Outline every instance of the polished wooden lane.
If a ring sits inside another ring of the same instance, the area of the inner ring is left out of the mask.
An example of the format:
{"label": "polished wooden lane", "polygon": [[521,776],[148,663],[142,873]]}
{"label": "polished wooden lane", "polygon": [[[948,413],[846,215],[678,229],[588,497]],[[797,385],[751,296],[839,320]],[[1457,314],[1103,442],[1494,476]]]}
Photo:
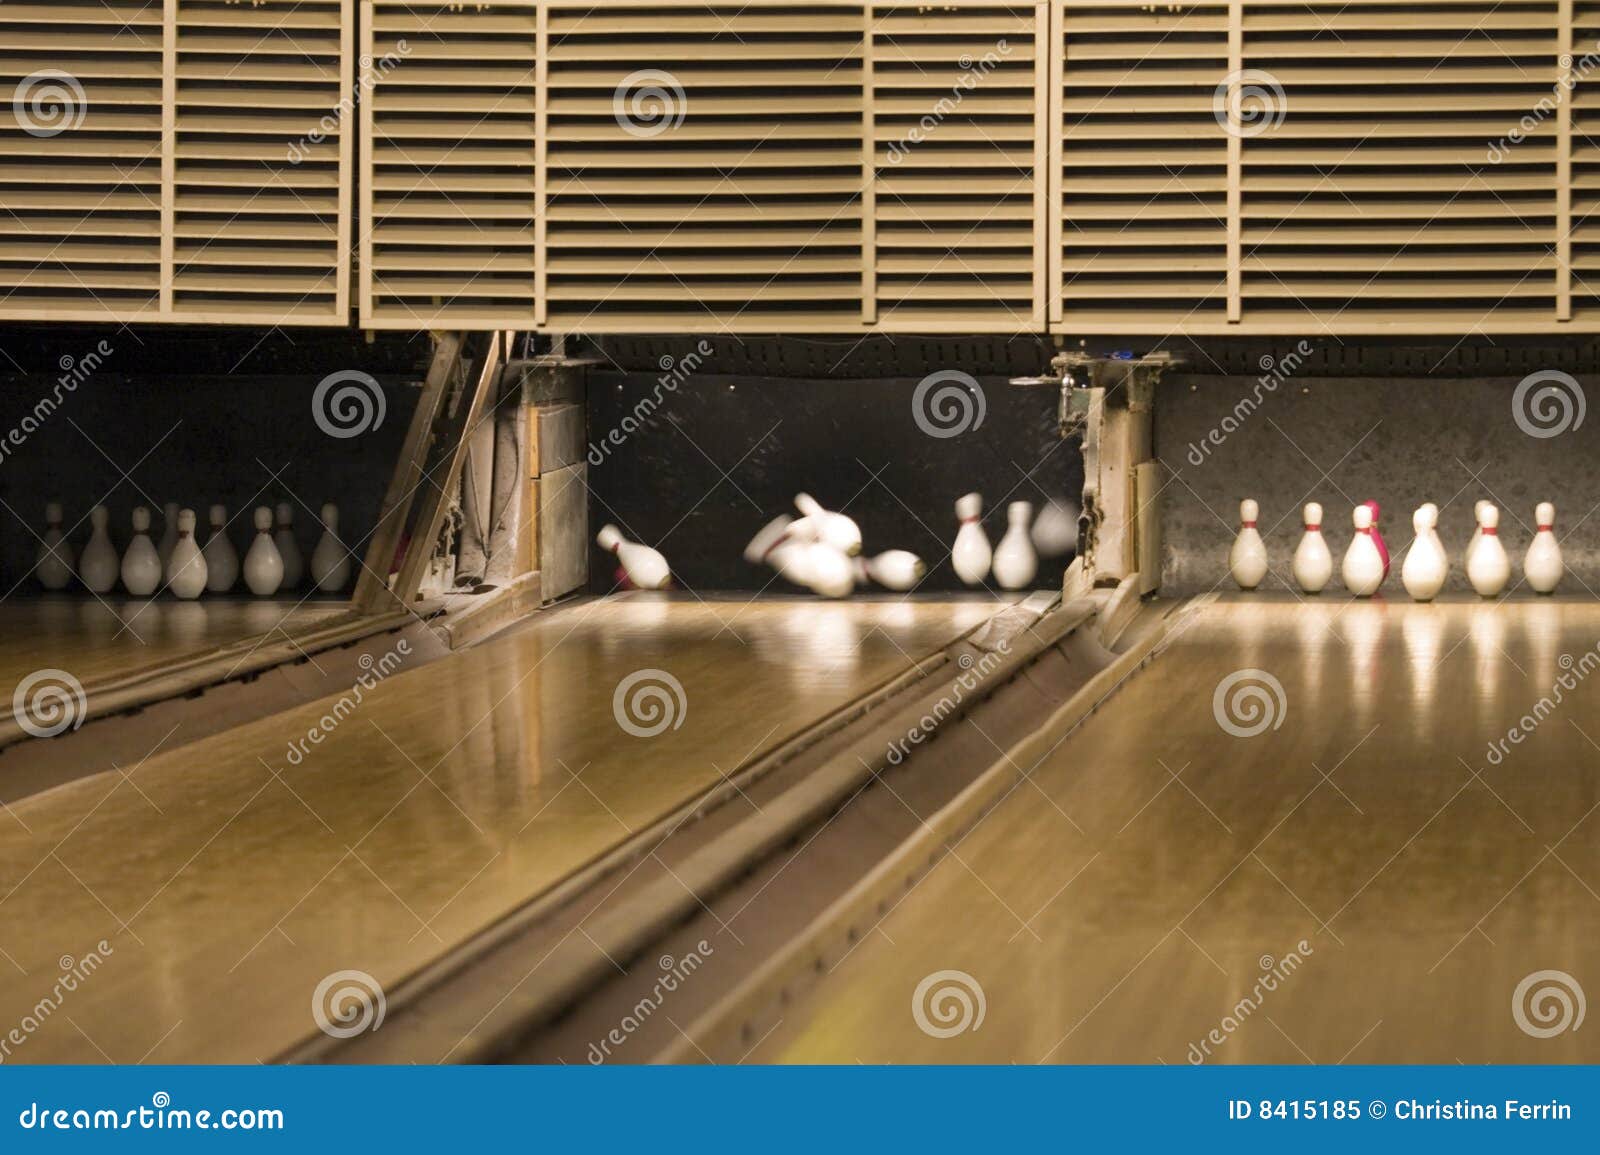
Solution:
{"label": "polished wooden lane", "polygon": [[67,671],[84,686],[197,655],[251,637],[301,631],[333,619],[348,610],[343,600],[204,598],[189,603],[171,599],[96,598],[76,595],[18,598],[0,602],[0,687],[11,688],[35,671],[45,667]]}
{"label": "polished wooden lane", "polygon": [[631,595],[538,616],[508,635],[408,672],[385,656],[368,675],[375,687],[268,718],[170,753],[156,752],[139,767],[74,783],[0,811],[0,952],[0,1037],[51,992],[66,960],[78,965],[104,939],[111,952],[15,1050],[13,1061],[249,1061],[271,1056],[316,1029],[311,1000],[320,980],[338,971],[363,971],[386,987],[710,785],[739,765],[990,616],[994,599],[821,603],[805,600],[702,604]]}
{"label": "polished wooden lane", "polygon": [[[1600,603],[1548,601],[1430,605],[1230,600],[1197,612],[1185,634],[1061,745],[933,871],[785,1018],[747,1060],[812,1062],[1441,1063],[1600,1061],[1600,1031],[1560,1030],[1562,986],[1576,1013],[1576,992],[1560,977],[1533,978],[1514,1014],[1517,987],[1537,972],[1562,971],[1594,998],[1600,990]],[[982,989],[982,1025],[937,1038],[962,1022],[961,987],[972,1006]],[[931,980],[915,1013],[918,985],[940,971],[963,971]]]}

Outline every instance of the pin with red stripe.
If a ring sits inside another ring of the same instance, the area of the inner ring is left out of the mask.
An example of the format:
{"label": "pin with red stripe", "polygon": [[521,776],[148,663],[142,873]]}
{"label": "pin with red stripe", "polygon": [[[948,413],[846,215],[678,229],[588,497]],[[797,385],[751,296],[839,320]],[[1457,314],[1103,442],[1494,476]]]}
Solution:
{"label": "pin with red stripe", "polygon": [[1307,503],[1303,511],[1304,533],[1293,558],[1292,573],[1299,587],[1308,594],[1316,594],[1324,589],[1332,576],[1333,564],[1330,551],[1322,532],[1323,508],[1318,502]]}
{"label": "pin with red stripe", "polygon": [[1244,499],[1240,505],[1241,528],[1230,552],[1229,562],[1231,575],[1242,590],[1254,590],[1265,577],[1268,567],[1268,560],[1265,545],[1257,527],[1259,505],[1254,499]]}
{"label": "pin with red stripe", "polygon": [[1483,502],[1478,508],[1479,537],[1467,566],[1468,579],[1478,594],[1484,597],[1495,597],[1504,590],[1510,576],[1510,561],[1498,536],[1499,510],[1493,503]]}
{"label": "pin with red stripe", "polygon": [[1536,508],[1536,533],[1524,557],[1524,575],[1530,588],[1540,594],[1549,594],[1553,592],[1564,574],[1564,561],[1559,543],[1553,533],[1554,507],[1551,502],[1540,502]]}

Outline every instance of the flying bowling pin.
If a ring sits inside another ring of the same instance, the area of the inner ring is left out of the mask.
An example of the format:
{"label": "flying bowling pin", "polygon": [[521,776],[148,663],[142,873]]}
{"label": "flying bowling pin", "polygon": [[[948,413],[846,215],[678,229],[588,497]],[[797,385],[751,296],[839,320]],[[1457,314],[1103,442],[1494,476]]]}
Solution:
{"label": "flying bowling pin", "polygon": [[1032,582],[1037,572],[1038,561],[1029,533],[1033,510],[1031,503],[1024,501],[1010,502],[1007,509],[1008,528],[992,555],[992,568],[996,582],[1003,588],[1009,590],[1021,589]]}
{"label": "flying bowling pin", "polygon": [[1318,502],[1307,503],[1303,510],[1304,534],[1293,557],[1292,572],[1297,583],[1303,591],[1309,594],[1321,593],[1331,579],[1333,568],[1331,553],[1321,530],[1323,508]]}
{"label": "flying bowling pin", "polygon": [[869,580],[885,588],[898,591],[909,591],[919,583],[926,571],[925,566],[921,559],[911,552],[903,550],[890,550],[873,557],[859,557],[855,559],[857,581],[863,585]]}
{"label": "flying bowling pin", "polygon": [[1482,597],[1495,597],[1504,590],[1510,575],[1510,561],[1498,536],[1499,510],[1491,503],[1483,502],[1479,514],[1479,538],[1476,549],[1467,567],[1467,576],[1475,591]]}
{"label": "flying bowling pin", "polygon": [[177,538],[167,560],[164,573],[167,587],[177,598],[188,600],[196,599],[206,587],[208,576],[208,567],[202,552],[194,539],[196,516],[193,510],[184,509],[178,512],[176,519]]}
{"label": "flying bowling pin", "polygon": [[860,553],[862,546],[861,532],[856,522],[844,514],[828,511],[808,494],[802,493],[795,496],[795,506],[803,516],[790,528],[790,535],[797,538],[809,537],[828,545],[848,556],[854,556]]}
{"label": "flying bowling pin", "polygon": [[288,502],[279,502],[276,507],[277,530],[274,541],[282,560],[283,574],[281,589],[292,589],[298,587],[304,572],[304,563],[302,554],[295,537],[292,526],[293,508]]}
{"label": "flying bowling pin", "polygon": [[987,535],[981,526],[982,496],[975,492],[964,495],[954,504],[960,527],[952,548],[952,563],[954,571],[961,581],[968,585],[980,585],[989,574],[993,558],[993,552]]}
{"label": "flying bowling pin", "polygon": [[71,544],[66,539],[61,528],[63,517],[62,506],[57,502],[49,502],[46,507],[46,531],[39,551],[34,573],[41,586],[47,590],[62,590],[70,584],[73,574],[74,555]]}
{"label": "flying bowling pin", "polygon": [[1355,507],[1353,518],[1355,533],[1342,561],[1341,574],[1345,586],[1355,597],[1369,597],[1378,590],[1384,579],[1383,562],[1372,536],[1372,522],[1371,509],[1365,505]]}
{"label": "flying bowling pin", "polygon": [[1553,532],[1554,506],[1549,502],[1540,502],[1536,508],[1536,533],[1524,557],[1524,575],[1530,587],[1540,594],[1551,594],[1563,576],[1564,562],[1560,546]]}
{"label": "flying bowling pin", "polygon": [[1482,538],[1482,518],[1484,509],[1490,505],[1488,501],[1481,499],[1474,504],[1474,512],[1475,524],[1472,536],[1463,554],[1463,563],[1464,567],[1470,566],[1473,557]]}
{"label": "flying bowling pin", "polygon": [[164,571],[169,557],[178,538],[179,530],[177,522],[180,510],[178,503],[169,501],[163,505],[163,534],[156,548]]}
{"label": "flying bowling pin", "polygon": [[351,570],[351,560],[349,552],[337,536],[338,510],[334,503],[325,503],[320,510],[320,519],[324,529],[313,551],[310,563],[311,577],[318,589],[328,593],[342,590],[348,581]]}
{"label": "flying bowling pin", "polygon": [[1447,576],[1449,563],[1435,529],[1437,518],[1437,507],[1429,503],[1417,509],[1412,517],[1415,535],[1402,566],[1402,583],[1412,598],[1419,602],[1430,602],[1443,587]]}
{"label": "flying bowling pin", "polygon": [[666,588],[671,578],[670,567],[662,554],[654,548],[625,540],[615,525],[606,525],[597,534],[596,541],[601,548],[616,555],[623,570],[634,587],[644,590],[658,590]]}
{"label": "flying bowling pin", "polygon": [[245,581],[251,592],[257,596],[266,597],[273,595],[281,586],[284,573],[283,559],[273,538],[273,510],[265,506],[255,508],[253,518],[256,535],[244,558],[243,573]]}
{"label": "flying bowling pin", "polygon": [[1391,563],[1389,551],[1383,538],[1379,524],[1381,510],[1378,502],[1370,500],[1364,503],[1371,511],[1372,517],[1372,535],[1374,543],[1382,560],[1384,578],[1388,578]]}
{"label": "flying bowling pin", "polygon": [[1031,530],[1031,536],[1037,555],[1044,558],[1053,558],[1063,556],[1076,550],[1078,535],[1078,512],[1059,499],[1052,498],[1041,508]]}
{"label": "flying bowling pin", "polygon": [[759,531],[746,548],[743,556],[753,564],[768,564],[788,581],[808,588],[822,596],[837,598],[848,595],[854,587],[856,575],[853,559],[832,546],[809,538],[796,538],[791,531],[796,522],[787,516],[779,516]]}
{"label": "flying bowling pin", "polygon": [[86,588],[97,595],[111,591],[118,579],[120,568],[120,560],[108,534],[109,514],[104,506],[96,506],[91,510],[90,518],[92,529],[91,536],[79,560],[79,575]]}
{"label": "flying bowling pin", "polygon": [[1255,590],[1268,571],[1268,558],[1264,542],[1257,528],[1259,509],[1258,503],[1253,499],[1244,499],[1240,505],[1241,528],[1230,551],[1229,560],[1230,573],[1241,589],[1246,591]]}
{"label": "flying bowling pin", "polygon": [[131,595],[147,597],[155,593],[162,581],[163,567],[156,547],[148,535],[151,524],[151,514],[147,507],[139,506],[132,511],[132,522],[134,536],[123,556],[120,567],[120,576],[124,586]]}
{"label": "flying bowling pin", "polygon": [[238,552],[226,534],[227,514],[224,505],[216,504],[209,508],[210,535],[202,551],[207,569],[206,589],[211,592],[218,593],[230,591],[239,579],[240,563]]}

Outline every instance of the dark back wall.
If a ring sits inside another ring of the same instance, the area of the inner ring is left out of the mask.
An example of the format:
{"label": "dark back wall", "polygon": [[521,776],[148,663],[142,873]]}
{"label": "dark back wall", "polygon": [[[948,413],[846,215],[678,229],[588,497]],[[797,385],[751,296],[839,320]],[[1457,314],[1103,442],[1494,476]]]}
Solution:
{"label": "dark back wall", "polygon": [[[589,379],[588,434],[591,531],[613,520],[630,536],[662,549],[680,580],[693,590],[761,590],[774,576],[768,568],[748,565],[741,555],[750,538],[772,517],[794,511],[793,495],[808,491],[827,507],[848,513],[861,525],[866,555],[898,547],[920,554],[930,570],[920,591],[965,589],[950,570],[949,550],[957,529],[952,504],[973,489],[985,495],[985,527],[994,543],[1005,530],[1005,502],[1079,495],[1083,484],[1080,446],[1058,438],[1055,389],[1014,387],[968,363],[984,395],[983,421],[950,438],[933,437],[917,424],[913,402],[920,379],[828,380],[760,377],[697,371],[672,390],[660,387],[661,372],[591,372]],[[616,446],[606,440],[645,399],[660,395],[662,403]],[[614,569],[596,552],[590,587],[598,593],[611,588]],[[1058,586],[1068,559],[1041,564],[1037,586]],[[941,430],[962,425],[959,411],[950,409]],[[768,592],[794,592],[780,580]]]}
{"label": "dark back wall", "polygon": [[[1534,505],[1553,500],[1568,573],[1562,592],[1600,591],[1600,414],[1577,423],[1578,408],[1591,402],[1558,382],[1546,382],[1570,397],[1565,411],[1552,393],[1541,417],[1529,408],[1541,385],[1526,393],[1519,411],[1513,406],[1520,377],[1458,380],[1292,377],[1267,390],[1253,377],[1171,375],[1160,386],[1156,409],[1156,451],[1166,470],[1162,512],[1165,546],[1163,593],[1183,594],[1231,588],[1226,559],[1238,524],[1238,502],[1248,496],[1258,500],[1272,569],[1262,588],[1283,588],[1301,532],[1300,506],[1314,499],[1324,506],[1324,531],[1336,564],[1330,593],[1339,593],[1338,565],[1352,536],[1352,505],[1377,499],[1394,569],[1383,591],[1391,598],[1406,598],[1399,574],[1417,506],[1430,499],[1442,508],[1438,528],[1453,565],[1447,590],[1468,590],[1460,556],[1474,529],[1473,504],[1482,497],[1501,506],[1500,537],[1512,561],[1512,585],[1520,579],[1522,556],[1534,532]],[[1574,373],[1580,391],[1594,375]]]}

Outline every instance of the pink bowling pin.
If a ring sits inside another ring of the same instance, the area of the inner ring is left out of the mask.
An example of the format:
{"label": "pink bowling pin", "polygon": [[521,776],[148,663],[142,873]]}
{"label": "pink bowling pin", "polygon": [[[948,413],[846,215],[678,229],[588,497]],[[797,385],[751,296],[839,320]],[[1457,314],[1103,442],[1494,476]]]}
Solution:
{"label": "pink bowling pin", "polygon": [[1382,560],[1384,578],[1387,579],[1390,569],[1390,555],[1379,529],[1380,507],[1378,502],[1369,500],[1363,504],[1370,509],[1372,516],[1371,536]]}

